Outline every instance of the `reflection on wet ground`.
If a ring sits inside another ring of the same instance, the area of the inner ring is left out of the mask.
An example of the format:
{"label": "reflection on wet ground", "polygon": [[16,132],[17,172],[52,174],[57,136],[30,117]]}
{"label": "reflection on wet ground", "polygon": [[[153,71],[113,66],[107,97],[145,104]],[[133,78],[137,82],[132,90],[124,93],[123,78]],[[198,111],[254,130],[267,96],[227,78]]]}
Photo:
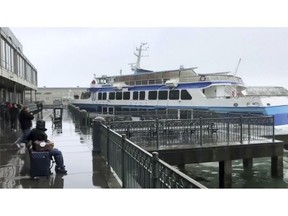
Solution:
{"label": "reflection on wet ground", "polygon": [[43,118],[46,122],[46,124],[48,139],[54,141],[55,147],[62,151],[66,168],[68,171],[68,175],[56,175],[54,170],[55,164],[51,170],[53,173],[49,178],[45,177],[41,177],[37,179],[31,179],[29,175],[30,163],[28,152],[24,146],[19,149],[12,143],[21,135],[20,130],[15,132],[11,130],[4,125],[1,125],[0,130],[0,188],[119,188],[120,186],[114,176],[106,165],[102,157],[92,152],[92,139],[90,129],[86,130],[87,131],[77,129],[68,113],[64,109],[62,127],[61,129],[52,129],[52,124],[50,116],[53,110],[44,110],[42,115],[35,115],[35,120],[32,125],[35,126],[35,121],[39,118]]}

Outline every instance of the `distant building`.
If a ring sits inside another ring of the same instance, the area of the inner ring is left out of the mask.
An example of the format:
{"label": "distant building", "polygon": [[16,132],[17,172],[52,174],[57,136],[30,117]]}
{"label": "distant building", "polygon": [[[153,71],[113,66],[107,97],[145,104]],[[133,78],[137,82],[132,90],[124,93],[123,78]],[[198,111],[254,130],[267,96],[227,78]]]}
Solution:
{"label": "distant building", "polygon": [[283,87],[273,86],[247,86],[246,93],[247,91],[247,95],[252,96],[288,96],[288,91],[287,89]]}
{"label": "distant building", "polygon": [[[37,71],[31,62],[27,59],[23,53],[23,49],[22,45],[14,35],[9,28],[4,28],[0,27],[0,102],[4,102],[27,103],[31,102],[35,99],[35,95],[37,88]],[[28,96],[25,102],[25,91]]]}
{"label": "distant building", "polygon": [[77,96],[80,98],[83,92],[86,92],[87,88],[79,87],[41,87],[43,88],[38,88],[36,95],[36,101],[42,101],[44,105],[49,106],[60,102],[58,101],[62,101],[62,104],[65,105],[70,102],[70,100]]}

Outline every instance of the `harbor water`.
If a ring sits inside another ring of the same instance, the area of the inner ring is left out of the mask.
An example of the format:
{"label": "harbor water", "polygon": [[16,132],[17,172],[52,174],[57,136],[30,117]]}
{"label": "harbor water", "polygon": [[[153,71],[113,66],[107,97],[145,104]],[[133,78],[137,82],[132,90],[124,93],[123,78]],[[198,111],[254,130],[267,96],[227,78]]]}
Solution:
{"label": "harbor water", "polygon": [[[243,165],[242,160],[236,160],[232,161],[232,188],[288,188],[288,151],[284,149],[283,162],[283,178],[271,178],[271,157],[259,158],[253,158],[253,167],[250,169],[243,169]],[[210,163],[188,164],[185,166],[185,170],[180,170],[192,178],[209,188],[218,188],[218,179],[219,177],[218,172],[219,162],[208,162]],[[288,142],[288,136],[281,136],[276,139]]]}
{"label": "harbor water", "polygon": [[[286,151],[283,158],[283,179],[271,178],[271,167],[270,158],[253,158],[253,167],[249,170],[244,170],[243,167],[242,160],[237,160],[233,161],[232,166],[232,188],[288,188],[288,155]],[[209,188],[218,188],[218,162],[208,162],[210,163],[192,164],[187,164],[185,167],[185,171],[180,170],[189,176],[196,180],[205,186]]]}

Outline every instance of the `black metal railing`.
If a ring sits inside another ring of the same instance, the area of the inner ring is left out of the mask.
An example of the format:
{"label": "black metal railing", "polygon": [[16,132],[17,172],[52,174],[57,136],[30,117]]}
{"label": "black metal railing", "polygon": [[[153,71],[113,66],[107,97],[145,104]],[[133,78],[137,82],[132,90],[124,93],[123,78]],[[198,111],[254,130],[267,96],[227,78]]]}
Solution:
{"label": "black metal railing", "polygon": [[130,140],[145,148],[154,148],[158,149],[162,147],[166,147],[170,145],[210,145],[212,144],[225,145],[233,143],[246,143],[270,139],[274,140],[274,118],[270,116],[247,116],[241,117],[211,118],[204,118],[185,120],[168,120],[160,119],[162,120],[139,121],[109,122],[105,123],[112,129],[121,134],[126,134]]}
{"label": "black metal railing", "polygon": [[127,188],[207,188],[158,158],[158,153],[154,152],[152,154],[146,151],[131,141],[127,139],[126,135],[121,135],[100,122],[95,121],[93,127],[93,149],[106,158],[107,162],[115,172],[121,181],[122,187]]}

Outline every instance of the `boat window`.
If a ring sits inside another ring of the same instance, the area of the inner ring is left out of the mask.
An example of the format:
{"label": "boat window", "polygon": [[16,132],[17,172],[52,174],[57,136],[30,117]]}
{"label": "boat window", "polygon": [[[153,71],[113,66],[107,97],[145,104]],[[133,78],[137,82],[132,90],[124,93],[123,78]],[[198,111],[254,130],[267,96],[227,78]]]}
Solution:
{"label": "boat window", "polygon": [[111,100],[115,100],[115,92],[109,92],[109,99]]}
{"label": "boat window", "polygon": [[161,79],[157,79],[156,82],[156,84],[162,84],[162,80]]}
{"label": "boat window", "polygon": [[106,100],[107,98],[107,92],[104,92],[102,98],[103,96],[103,100]]}
{"label": "boat window", "polygon": [[135,85],[135,81],[130,81],[130,83],[128,84],[132,85],[130,86]]}
{"label": "boat window", "polygon": [[148,83],[148,81],[146,80],[142,80],[142,85],[147,85]]}
{"label": "boat window", "polygon": [[149,91],[148,98],[150,100],[156,100],[157,98],[157,91]]}
{"label": "boat window", "polygon": [[181,90],[181,100],[191,100],[192,98],[192,97],[188,92],[187,90]]}
{"label": "boat window", "polygon": [[108,109],[108,113],[111,115],[113,115],[113,107],[109,107]]}
{"label": "boat window", "polygon": [[136,85],[141,85],[141,81],[136,81]]}
{"label": "boat window", "polygon": [[145,100],[145,91],[140,91],[140,100]]}
{"label": "boat window", "polygon": [[123,99],[126,100],[130,100],[130,92],[123,92]]}
{"label": "boat window", "polygon": [[149,84],[155,84],[155,80],[149,80]]}
{"label": "boat window", "polygon": [[102,100],[102,92],[99,92],[98,95],[98,100]]}
{"label": "boat window", "polygon": [[105,114],[107,113],[107,107],[102,107],[102,113]]}
{"label": "boat window", "polygon": [[159,91],[158,99],[161,100],[167,100],[168,98],[168,91]]}
{"label": "boat window", "polygon": [[138,100],[138,91],[134,91],[136,92],[133,92],[133,100]]}
{"label": "boat window", "polygon": [[178,100],[179,98],[179,90],[170,90],[169,93],[169,99],[172,100]]}
{"label": "boat window", "polygon": [[116,100],[122,100],[122,92],[116,92]]}

